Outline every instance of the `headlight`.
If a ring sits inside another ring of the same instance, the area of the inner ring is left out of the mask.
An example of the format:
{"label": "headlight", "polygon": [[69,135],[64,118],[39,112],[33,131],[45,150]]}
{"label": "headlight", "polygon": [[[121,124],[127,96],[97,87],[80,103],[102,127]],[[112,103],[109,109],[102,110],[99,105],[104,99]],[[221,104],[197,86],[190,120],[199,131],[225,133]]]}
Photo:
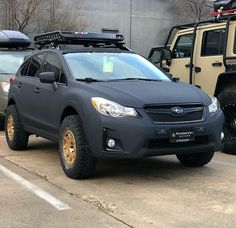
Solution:
{"label": "headlight", "polygon": [[98,97],[94,97],[90,99],[95,109],[100,113],[104,115],[121,118],[119,117],[137,117],[138,115],[135,109],[133,108],[123,106],[119,104],[103,98]]}
{"label": "headlight", "polygon": [[216,97],[211,97],[212,101],[211,105],[208,106],[209,111],[210,113],[214,113],[218,111],[220,108],[219,102],[218,101]]}
{"label": "headlight", "polygon": [[0,84],[2,88],[5,93],[8,93],[10,88],[10,83],[5,82],[1,82]]}

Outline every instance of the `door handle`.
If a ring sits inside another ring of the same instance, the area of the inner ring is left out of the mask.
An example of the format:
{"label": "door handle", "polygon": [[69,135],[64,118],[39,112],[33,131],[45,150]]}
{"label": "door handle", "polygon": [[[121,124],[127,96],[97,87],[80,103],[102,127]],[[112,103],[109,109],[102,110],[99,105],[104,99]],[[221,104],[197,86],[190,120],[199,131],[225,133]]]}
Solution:
{"label": "door handle", "polygon": [[39,88],[35,88],[34,91],[35,93],[39,93],[40,91],[40,89]]}
{"label": "door handle", "polygon": [[221,67],[223,65],[222,62],[217,62],[219,61],[212,63],[212,66],[215,67]]}
{"label": "door handle", "polygon": [[[191,67],[190,63],[185,65],[186,68],[190,68]],[[194,67],[194,65],[191,66]]]}
{"label": "door handle", "polygon": [[17,85],[18,88],[21,88],[22,87],[22,83],[20,81]]}
{"label": "door handle", "polygon": [[195,71],[196,73],[200,73],[201,71],[201,67],[195,67]]}

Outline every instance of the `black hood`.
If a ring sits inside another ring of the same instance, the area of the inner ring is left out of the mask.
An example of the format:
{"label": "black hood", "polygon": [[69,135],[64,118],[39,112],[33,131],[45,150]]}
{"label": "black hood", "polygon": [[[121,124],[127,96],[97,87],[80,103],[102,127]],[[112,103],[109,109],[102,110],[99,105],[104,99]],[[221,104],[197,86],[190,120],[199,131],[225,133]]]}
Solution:
{"label": "black hood", "polygon": [[159,81],[117,81],[115,82],[103,82],[83,83],[83,87],[95,97],[100,97],[111,100],[118,103],[123,105],[132,107],[141,108],[145,105],[150,104],[173,104],[196,103],[201,103],[207,106],[211,103],[210,97],[202,91],[196,87],[188,84],[183,83],[179,83]]}

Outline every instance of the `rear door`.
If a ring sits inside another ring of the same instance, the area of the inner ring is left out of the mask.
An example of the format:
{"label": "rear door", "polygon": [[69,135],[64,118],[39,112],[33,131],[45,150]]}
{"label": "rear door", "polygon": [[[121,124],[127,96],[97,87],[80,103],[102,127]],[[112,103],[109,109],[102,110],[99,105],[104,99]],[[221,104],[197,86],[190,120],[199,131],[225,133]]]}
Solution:
{"label": "rear door", "polygon": [[22,65],[20,72],[20,77],[16,79],[16,83],[18,91],[17,101],[17,107],[22,116],[25,125],[29,128],[35,127],[38,123],[36,116],[37,112],[37,103],[35,102],[39,80],[38,76],[40,72],[44,57],[44,54],[36,54]]}
{"label": "rear door", "polygon": [[210,95],[214,95],[216,85],[218,77],[221,73],[225,71],[225,68],[223,62],[223,53],[225,42],[226,35],[226,31],[224,27],[219,28],[215,28],[207,29],[208,28],[198,30],[198,42],[196,46],[194,58],[195,62],[193,82],[195,85],[199,85],[202,89]]}

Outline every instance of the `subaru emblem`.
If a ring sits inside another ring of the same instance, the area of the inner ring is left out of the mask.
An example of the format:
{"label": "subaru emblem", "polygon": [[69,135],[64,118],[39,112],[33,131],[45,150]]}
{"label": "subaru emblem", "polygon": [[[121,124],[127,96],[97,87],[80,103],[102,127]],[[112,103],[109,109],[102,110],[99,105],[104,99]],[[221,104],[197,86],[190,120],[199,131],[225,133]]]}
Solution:
{"label": "subaru emblem", "polygon": [[184,111],[181,107],[173,107],[171,110],[172,113],[176,115],[181,115],[185,112]]}

